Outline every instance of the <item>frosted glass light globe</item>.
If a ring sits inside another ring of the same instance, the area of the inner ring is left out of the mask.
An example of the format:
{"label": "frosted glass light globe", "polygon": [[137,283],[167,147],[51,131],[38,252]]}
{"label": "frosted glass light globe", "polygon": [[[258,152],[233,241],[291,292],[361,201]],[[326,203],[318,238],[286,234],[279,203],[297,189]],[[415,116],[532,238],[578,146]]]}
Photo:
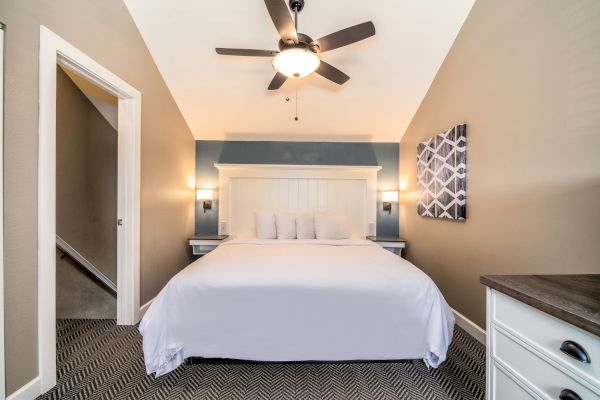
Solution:
{"label": "frosted glass light globe", "polygon": [[317,70],[320,64],[320,59],[316,53],[307,50],[294,48],[281,51],[273,58],[273,66],[275,70],[290,78],[301,78],[306,76]]}

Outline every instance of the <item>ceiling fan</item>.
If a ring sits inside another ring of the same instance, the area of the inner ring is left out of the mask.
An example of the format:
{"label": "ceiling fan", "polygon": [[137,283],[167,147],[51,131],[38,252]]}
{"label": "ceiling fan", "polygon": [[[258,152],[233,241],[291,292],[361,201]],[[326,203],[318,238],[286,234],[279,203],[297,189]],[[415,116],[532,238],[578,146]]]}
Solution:
{"label": "ceiling fan", "polygon": [[273,65],[276,73],[267,90],[278,90],[288,78],[302,78],[314,72],[340,85],[345,83],[350,77],[338,69],[320,59],[321,53],[345,46],[362,40],[375,35],[375,26],[371,21],[359,24],[333,33],[316,40],[303,33],[298,32],[298,14],[304,7],[304,0],[289,0],[289,7],[294,15],[293,20],[284,0],[265,0],[266,7],[281,38],[278,44],[279,51],[269,50],[216,48],[216,53],[224,55],[260,57],[273,57]]}

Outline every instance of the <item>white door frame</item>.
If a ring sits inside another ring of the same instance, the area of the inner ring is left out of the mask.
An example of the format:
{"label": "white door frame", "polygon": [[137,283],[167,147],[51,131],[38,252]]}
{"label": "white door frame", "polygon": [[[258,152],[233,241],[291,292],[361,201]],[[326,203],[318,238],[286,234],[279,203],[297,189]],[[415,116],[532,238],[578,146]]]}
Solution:
{"label": "white door frame", "polygon": [[4,214],[3,199],[4,188],[3,183],[3,153],[4,131],[4,103],[3,99],[4,95],[4,36],[5,28],[4,24],[0,22],[0,400],[4,400],[6,395],[5,386],[5,367],[4,344],[4,266],[3,261],[4,257],[3,250],[3,224],[4,220],[3,215]]}
{"label": "white door frame", "polygon": [[39,136],[38,173],[38,347],[41,394],[56,385],[56,249],[56,74],[57,65],[64,66],[118,98],[118,216],[124,223],[118,227],[117,240],[117,323],[128,325],[137,323],[139,318],[140,246],[140,168],[141,138],[141,93],[124,81],[42,25],[40,31],[39,76]]}

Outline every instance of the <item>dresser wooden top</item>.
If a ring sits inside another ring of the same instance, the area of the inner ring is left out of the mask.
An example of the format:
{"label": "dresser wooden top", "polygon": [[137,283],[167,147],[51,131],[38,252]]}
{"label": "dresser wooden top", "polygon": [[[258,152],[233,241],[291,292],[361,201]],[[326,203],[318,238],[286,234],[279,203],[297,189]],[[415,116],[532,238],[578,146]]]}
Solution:
{"label": "dresser wooden top", "polygon": [[489,275],[480,277],[480,283],[499,291],[533,307],[600,337],[600,274],[596,275]]}

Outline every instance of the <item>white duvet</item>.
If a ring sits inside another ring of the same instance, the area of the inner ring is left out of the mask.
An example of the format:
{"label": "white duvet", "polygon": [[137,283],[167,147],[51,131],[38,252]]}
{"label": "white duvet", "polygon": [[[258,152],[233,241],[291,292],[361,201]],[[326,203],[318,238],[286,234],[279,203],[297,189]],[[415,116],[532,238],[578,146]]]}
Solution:
{"label": "white duvet", "polygon": [[430,366],[437,367],[445,358],[453,334],[454,318],[440,291],[427,275],[407,261],[366,240],[237,240],[226,242],[173,277],[154,300],[140,324],[147,373],[154,373],[158,376],[173,370],[189,356],[265,361],[301,361],[422,359]]}

